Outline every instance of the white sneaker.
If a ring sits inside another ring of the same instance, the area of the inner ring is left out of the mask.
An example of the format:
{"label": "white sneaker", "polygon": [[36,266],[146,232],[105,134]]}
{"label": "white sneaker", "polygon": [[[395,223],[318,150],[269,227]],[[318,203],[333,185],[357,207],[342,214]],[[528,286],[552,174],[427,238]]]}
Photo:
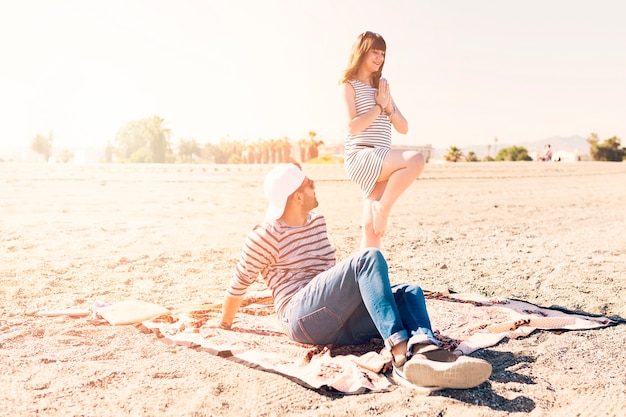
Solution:
{"label": "white sneaker", "polygon": [[[398,380],[403,379],[414,385],[421,387],[429,387],[461,389],[471,388],[479,385],[487,380],[491,374],[492,370],[492,365],[483,360],[466,356],[462,356],[453,362],[439,362],[421,358],[417,355],[406,362],[401,369],[394,367],[394,377],[399,376]],[[403,381],[397,381],[403,384]]]}

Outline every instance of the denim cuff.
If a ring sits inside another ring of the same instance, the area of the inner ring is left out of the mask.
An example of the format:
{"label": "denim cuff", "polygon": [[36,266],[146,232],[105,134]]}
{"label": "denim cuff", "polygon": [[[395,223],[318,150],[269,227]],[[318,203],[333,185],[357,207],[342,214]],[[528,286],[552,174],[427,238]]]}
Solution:
{"label": "denim cuff", "polygon": [[407,346],[407,351],[413,354],[413,346],[417,344],[431,344],[437,346],[439,345],[431,330],[420,328],[414,331],[408,341]]}
{"label": "denim cuff", "polygon": [[389,338],[385,340],[385,346],[390,349],[402,342],[407,341],[409,338],[408,332],[406,330],[402,330],[398,332],[393,334],[392,334]]}

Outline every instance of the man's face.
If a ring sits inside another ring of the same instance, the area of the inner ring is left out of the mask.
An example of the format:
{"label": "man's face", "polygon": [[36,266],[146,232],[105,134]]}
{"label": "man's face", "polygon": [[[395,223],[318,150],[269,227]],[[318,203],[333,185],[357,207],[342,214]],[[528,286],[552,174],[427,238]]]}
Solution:
{"label": "man's face", "polygon": [[303,208],[308,212],[319,206],[317,198],[316,198],[314,181],[305,176],[305,178],[302,185],[296,190],[304,194],[304,204]]}

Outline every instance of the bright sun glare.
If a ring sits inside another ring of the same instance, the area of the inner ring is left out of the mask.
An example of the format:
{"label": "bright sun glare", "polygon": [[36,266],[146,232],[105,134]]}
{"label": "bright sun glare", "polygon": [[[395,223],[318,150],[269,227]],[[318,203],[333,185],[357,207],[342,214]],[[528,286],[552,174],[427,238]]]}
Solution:
{"label": "bright sun glare", "polygon": [[114,137],[116,131],[134,118],[147,117],[146,110],[155,107],[148,95],[142,92],[130,76],[104,62],[79,60],[70,58],[58,59],[45,71],[38,83],[33,102],[34,107],[32,114],[41,130],[47,132],[46,126],[55,126],[55,136],[69,145],[77,145],[89,143],[104,143]]}

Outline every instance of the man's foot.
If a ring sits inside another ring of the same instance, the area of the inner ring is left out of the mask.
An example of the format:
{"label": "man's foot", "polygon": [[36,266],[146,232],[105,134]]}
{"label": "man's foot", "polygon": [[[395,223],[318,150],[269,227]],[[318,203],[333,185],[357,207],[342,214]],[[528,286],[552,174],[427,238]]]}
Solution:
{"label": "man's foot", "polygon": [[410,359],[401,367],[394,365],[393,373],[394,379],[398,384],[405,385],[409,384],[432,391],[445,388],[462,389],[471,388],[479,385],[486,381],[491,374],[492,367],[488,362],[476,358],[461,356],[453,362],[440,362],[424,359],[418,354]]}
{"label": "man's foot", "polygon": [[388,213],[385,212],[384,207],[379,201],[373,201],[371,205],[373,224],[373,229],[376,236],[382,237],[385,233],[388,216]]}

